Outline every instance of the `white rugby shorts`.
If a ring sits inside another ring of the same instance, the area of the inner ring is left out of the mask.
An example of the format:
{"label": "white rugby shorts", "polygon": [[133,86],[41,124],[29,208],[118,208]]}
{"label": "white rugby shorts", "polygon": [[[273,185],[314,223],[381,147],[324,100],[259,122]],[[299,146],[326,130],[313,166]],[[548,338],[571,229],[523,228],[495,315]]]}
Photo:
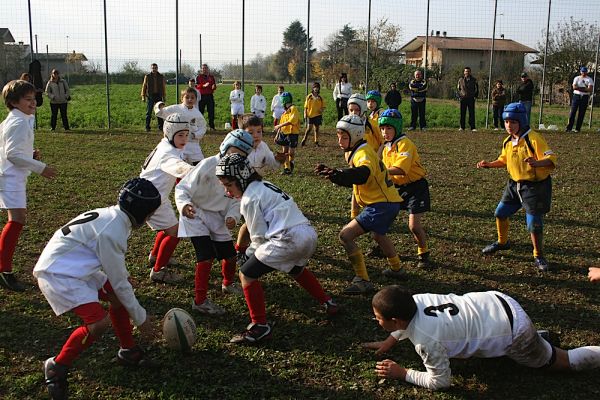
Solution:
{"label": "white rugby shorts", "polygon": [[26,191],[24,190],[22,191],[0,191],[0,209],[26,209]]}
{"label": "white rugby shorts", "polygon": [[305,266],[310,258],[316,250],[317,242],[317,234],[314,228],[308,224],[303,224],[292,227],[281,234],[271,238],[257,248],[254,254],[259,261],[270,267],[283,272],[288,273],[296,266]]}
{"label": "white rugby shorts", "polygon": [[171,204],[169,200],[165,202],[162,202],[158,209],[154,213],[147,221],[148,226],[153,230],[158,231],[164,230],[172,227],[178,224],[178,220]]}
{"label": "white rugby shorts", "polygon": [[211,240],[218,242],[224,242],[232,240],[232,236],[225,223],[225,216],[220,213],[202,210],[194,207],[196,212],[194,219],[180,215],[179,221],[178,238],[189,237],[210,236]]}
{"label": "white rugby shorts", "polygon": [[101,271],[97,271],[87,280],[83,280],[65,276],[40,272],[37,277],[39,286],[41,291],[54,311],[56,315],[60,315],[78,306],[89,303],[99,302],[98,291],[103,287],[107,280],[106,274]]}

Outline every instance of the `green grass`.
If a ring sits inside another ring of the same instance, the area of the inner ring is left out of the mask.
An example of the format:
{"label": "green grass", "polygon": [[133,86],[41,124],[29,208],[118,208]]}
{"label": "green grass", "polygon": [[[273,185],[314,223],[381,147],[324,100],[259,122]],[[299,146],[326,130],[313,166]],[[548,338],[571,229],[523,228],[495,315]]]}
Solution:
{"label": "green grass", "polygon": [[[72,128],[81,129],[107,129],[107,111],[104,85],[79,85],[72,88],[72,100],[69,104],[69,120]],[[111,128],[143,131],[145,122],[146,103],[140,100],[140,85],[115,84],[110,86],[111,94]],[[426,120],[429,128],[459,128],[459,105],[457,101],[429,98],[427,102]],[[225,123],[230,121],[230,106],[228,98],[231,86],[227,84],[218,86],[215,96],[215,122],[217,129],[222,129]],[[543,123],[547,126],[554,124],[562,131],[568,122],[569,106],[545,106]],[[337,114],[330,90],[324,87],[321,93],[326,102],[326,108],[324,116],[324,126],[332,129],[337,121]],[[265,122],[267,126],[273,125],[270,110],[270,101],[277,91],[277,84],[263,84],[263,93],[267,100],[268,107]],[[292,93],[296,107],[302,108],[304,103],[305,84],[284,85]],[[43,106],[38,109],[38,123],[41,128],[50,128],[50,112],[49,101],[45,97]],[[476,105],[476,126],[480,129],[485,126],[485,117],[486,99],[480,99]],[[404,95],[400,109],[404,117],[405,126],[410,125],[410,101],[408,96]],[[245,110],[250,113],[250,99],[254,92],[254,85],[246,84]],[[175,102],[175,85],[167,85],[167,98],[169,105]],[[533,126],[537,126],[539,118],[539,106],[535,105],[532,110]],[[600,119],[596,118],[591,128],[595,131],[600,128]],[[489,127],[494,126],[490,106]],[[589,109],[584,124],[584,131],[588,125]],[[4,118],[6,110],[0,108],[0,118]],[[180,90],[185,87],[180,84]],[[58,124],[60,130],[60,118]]]}
{"label": "green grass", "polygon": [[[319,246],[308,265],[343,307],[343,314],[332,322],[325,322],[323,312],[292,280],[280,273],[270,274],[265,280],[268,319],[275,322],[273,341],[261,347],[236,347],[227,341],[248,324],[248,314],[243,298],[221,297],[219,267],[212,270],[209,295],[228,310],[222,318],[194,315],[198,328],[198,340],[189,356],[168,350],[159,343],[150,346],[150,353],[162,366],[159,370],[143,371],[124,369],[111,363],[119,345],[111,333],[95,344],[74,365],[70,377],[72,398],[91,399],[236,399],[259,398],[294,399],[475,399],[533,399],[598,398],[597,373],[555,374],[523,368],[506,359],[452,360],[452,389],[437,393],[398,382],[380,381],[373,373],[376,357],[358,344],[387,337],[371,318],[370,298],[340,295],[353,273],[336,235],[349,218],[349,190],[332,186],[312,174],[312,166],[319,161],[335,167],[344,165],[331,130],[319,141],[325,146],[299,148],[296,174],[288,178],[275,173],[266,177],[291,194],[319,232]],[[545,136],[560,158],[554,178],[553,208],[546,218],[546,256],[558,271],[542,276],[533,269],[530,244],[522,212],[513,219],[510,230],[513,249],[498,257],[481,257],[481,248],[496,238],[493,213],[507,178],[504,170],[475,170],[477,160],[497,157],[504,134],[491,132],[463,135],[451,130],[434,130],[413,134],[428,172],[433,210],[424,217],[436,271],[424,271],[414,268],[416,247],[406,227],[407,214],[399,216],[391,234],[411,278],[405,285],[416,292],[459,293],[481,290],[500,290],[519,300],[537,326],[557,332],[564,348],[600,343],[600,287],[589,284],[584,273],[588,265],[600,265],[600,224],[596,215],[600,207],[600,185],[598,155],[600,136],[593,134],[570,135],[566,142],[563,134],[550,133]],[[79,321],[73,314],[55,317],[30,275],[39,254],[55,230],[82,211],[114,204],[118,189],[125,180],[138,174],[142,163],[158,140],[160,135],[131,132],[111,134],[80,130],[67,134],[39,131],[35,140],[46,161],[58,168],[59,176],[53,183],[31,175],[28,187],[28,221],[15,254],[15,273],[31,286],[24,295],[0,290],[0,399],[29,399],[46,398],[41,367],[43,360],[55,354]],[[145,227],[132,233],[126,262],[139,300],[158,321],[170,307],[189,309],[193,291],[193,249],[188,240],[180,242],[176,256],[190,268],[183,270],[186,280],[176,287],[149,283],[146,259],[154,238],[150,230]],[[388,356],[407,367],[421,368],[421,361],[409,342],[402,342]],[[367,260],[371,277],[378,287],[394,283],[381,275],[386,263],[381,260]],[[205,154],[214,154],[224,133],[207,134],[203,143]],[[367,237],[359,242],[364,251],[372,245]]]}

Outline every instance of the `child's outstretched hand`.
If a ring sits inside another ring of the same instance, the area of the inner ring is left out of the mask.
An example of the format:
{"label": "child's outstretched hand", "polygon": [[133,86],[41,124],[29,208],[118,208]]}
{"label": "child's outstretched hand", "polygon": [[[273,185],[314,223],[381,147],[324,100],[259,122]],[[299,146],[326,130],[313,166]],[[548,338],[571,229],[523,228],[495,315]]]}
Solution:
{"label": "child's outstretched hand", "polygon": [[361,344],[362,347],[373,350],[376,350],[375,354],[378,356],[384,353],[388,350],[387,349],[384,341],[379,341],[375,342],[365,342]]}
{"label": "child's outstretched hand", "polygon": [[594,283],[600,282],[600,267],[590,267],[589,269],[588,278],[589,278],[591,282],[596,282]]}
{"label": "child's outstretched hand", "polygon": [[43,171],[42,170],[41,176],[48,179],[54,179],[57,173],[55,168],[47,166],[46,166]]}
{"label": "child's outstretched hand", "polygon": [[314,170],[314,174],[322,176],[327,177],[331,174],[333,170],[322,163],[318,163],[315,167]]}
{"label": "child's outstretched hand", "polygon": [[225,221],[226,225],[226,226],[228,229],[232,229],[236,226],[236,222],[234,218],[232,217],[227,217]]}
{"label": "child's outstretched hand", "polygon": [[40,150],[36,149],[34,149],[33,154],[33,159],[35,160],[39,160],[37,161],[41,160],[41,154]]}
{"label": "child's outstretched hand", "polygon": [[196,213],[194,207],[190,204],[186,204],[182,209],[182,214],[186,217],[191,219],[195,218]]}
{"label": "child's outstretched hand", "polygon": [[151,342],[155,340],[159,337],[159,330],[155,322],[151,316],[147,315],[145,322],[137,327],[143,340],[147,342]]}
{"label": "child's outstretched hand", "polygon": [[387,359],[382,361],[378,361],[376,365],[375,372],[378,376],[383,378],[400,379],[405,379],[406,375],[406,369],[405,369],[392,360]]}

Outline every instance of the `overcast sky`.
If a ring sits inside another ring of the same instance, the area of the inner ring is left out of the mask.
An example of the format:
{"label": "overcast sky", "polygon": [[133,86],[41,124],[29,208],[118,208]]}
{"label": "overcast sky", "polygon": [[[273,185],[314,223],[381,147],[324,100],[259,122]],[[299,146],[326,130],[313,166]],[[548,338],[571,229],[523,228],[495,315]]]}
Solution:
{"label": "overcast sky", "polygon": [[[144,70],[154,60],[162,71],[173,70],[175,63],[175,0],[107,0],[109,69],[119,70],[125,61],[137,60]],[[242,0],[203,1],[179,0],[179,43],[183,61],[197,68],[200,60],[200,33],[202,37],[203,62],[216,66],[229,62],[242,62]],[[31,0],[33,33],[38,35],[38,50],[45,53],[47,44],[50,52],[82,51],[89,59],[104,64],[103,0]],[[306,29],[308,0],[285,1],[263,0],[245,0],[245,59],[250,60],[258,53],[265,55],[277,51],[281,45],[283,32],[293,19],[299,19]],[[492,37],[494,0],[430,0],[430,31],[446,31],[449,36]],[[542,32],[545,28],[548,9],[548,0],[498,0],[496,38],[502,35],[534,48],[542,38]],[[367,27],[369,0],[312,0],[310,4],[310,34],[317,48],[321,49],[326,38],[347,24],[355,28]],[[403,28],[403,43],[426,32],[427,0],[371,0],[371,24],[383,17]],[[16,41],[29,43],[28,0],[0,0],[0,27],[9,28]],[[600,21],[600,1],[596,0],[584,4],[565,0],[552,0],[551,26],[572,17],[596,24]]]}

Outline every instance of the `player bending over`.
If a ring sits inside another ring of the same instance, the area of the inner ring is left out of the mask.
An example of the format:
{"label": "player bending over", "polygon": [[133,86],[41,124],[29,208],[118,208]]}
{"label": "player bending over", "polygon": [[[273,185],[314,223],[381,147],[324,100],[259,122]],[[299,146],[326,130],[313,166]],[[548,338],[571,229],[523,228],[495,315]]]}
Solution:
{"label": "player bending over", "polygon": [[376,354],[383,354],[399,341],[409,339],[413,344],[416,351],[423,360],[426,372],[405,368],[388,359],[377,362],[375,372],[380,377],[398,379],[433,390],[445,389],[451,386],[450,358],[468,358],[472,357],[487,358],[506,356],[525,366],[556,371],[576,371],[600,368],[600,346],[580,347],[567,351],[553,346],[539,335],[529,317],[518,303],[508,295],[495,291],[469,293],[462,295],[420,294],[412,295],[405,289],[399,286],[388,286],[377,293],[372,301],[373,312],[380,326],[391,334],[385,341],[364,343],[365,347],[376,350]]}
{"label": "player bending over", "polygon": [[372,236],[381,248],[387,260],[391,269],[384,271],[384,275],[398,279],[405,279],[406,275],[400,264],[400,260],[397,254],[392,241],[386,235],[399,211],[402,199],[388,176],[387,170],[373,149],[364,139],[364,122],[359,116],[353,115],[343,117],[336,125],[339,146],[345,151],[345,156],[350,168],[340,169],[332,169],[323,164],[318,164],[314,172],[339,185],[353,188],[353,196],[359,205],[363,208],[360,214],[342,228],[339,237],[346,251],[355,273],[351,286],[343,291],[347,294],[360,294],[372,292],[374,288],[367,272],[363,254],[355,241],[360,236],[368,232],[372,232]]}
{"label": "player bending over", "polygon": [[[57,316],[72,310],[84,323],[73,331],[57,356],[47,359],[44,364],[45,381],[50,396],[54,399],[66,399],[68,395],[67,375],[72,363],[106,331],[111,324],[120,344],[116,359],[121,365],[142,366],[148,363],[142,348],[136,344],[132,334],[131,318],[146,340],[155,337],[155,330],[146,311],[139,303],[128,279],[129,275],[125,265],[127,242],[133,228],[140,228],[161,204],[160,193],[150,181],[140,178],[136,178],[127,182],[120,191],[117,206],[92,210],[80,215],[56,231],[44,249],[33,271],[40,289]],[[100,299],[110,303],[108,314],[100,303]]]}
{"label": "player bending over", "polygon": [[328,315],[333,317],[338,311],[338,307],[324,291],[320,283],[310,270],[305,266],[317,247],[317,233],[291,197],[276,186],[262,178],[250,165],[247,159],[238,154],[231,154],[222,158],[217,165],[216,173],[224,187],[228,196],[241,200],[240,211],[246,222],[252,242],[246,253],[249,258],[240,268],[240,278],[252,322],[245,331],[231,339],[231,343],[256,343],[271,337],[271,326],[267,323],[264,292],[259,280],[262,276],[275,270],[287,273],[314,298],[323,305]]}
{"label": "player bending over", "polygon": [[195,293],[192,309],[204,314],[221,315],[226,311],[207,297],[210,272],[214,259],[221,260],[221,270],[223,279],[221,289],[223,293],[241,294],[240,288],[234,284],[236,267],[236,253],[230,231],[240,220],[239,200],[225,197],[220,183],[215,174],[215,169],[218,163],[226,154],[239,153],[246,155],[252,151],[253,140],[249,132],[240,129],[229,132],[220,146],[219,154],[203,159],[175,188],[175,202],[180,213],[178,237],[190,237],[196,253],[195,284]]}

